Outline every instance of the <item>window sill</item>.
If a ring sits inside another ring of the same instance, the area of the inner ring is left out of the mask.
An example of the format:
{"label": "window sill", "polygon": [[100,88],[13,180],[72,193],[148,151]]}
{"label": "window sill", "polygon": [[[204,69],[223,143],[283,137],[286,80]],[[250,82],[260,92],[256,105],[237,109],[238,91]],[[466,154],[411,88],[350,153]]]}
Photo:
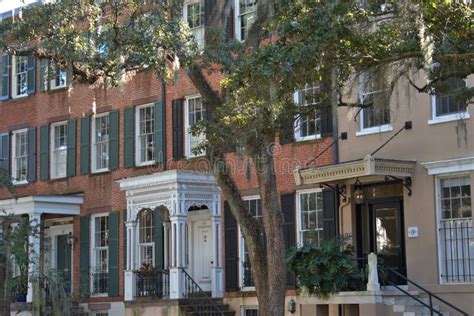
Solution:
{"label": "window sill", "polygon": [[438,116],[428,121],[428,124],[431,125],[443,123],[456,121],[461,120],[468,119],[470,118],[470,114],[467,112],[462,112],[464,113],[459,113],[442,116]]}
{"label": "window sill", "polygon": [[[22,101],[28,98],[30,96],[28,95],[22,95],[20,96],[13,96],[9,99],[11,100],[16,101]],[[8,100],[7,98],[5,101]]]}
{"label": "window sill", "polygon": [[109,173],[111,170],[107,168],[108,169],[102,169],[92,170],[91,173],[93,175],[99,175]]}
{"label": "window sill", "polygon": [[93,294],[92,293],[91,298],[97,298],[108,297],[108,294],[106,293],[102,293],[98,294]]}
{"label": "window sill", "polygon": [[322,138],[321,134],[317,134],[317,135],[308,136],[304,137],[297,137],[295,134],[295,141],[298,142],[302,142],[314,140],[318,140]]}
{"label": "window sill", "polygon": [[28,184],[28,181],[27,180],[19,181],[12,180],[12,184],[15,186],[24,186]]}
{"label": "window sill", "polygon": [[54,182],[63,181],[67,179],[69,177],[65,176],[61,176],[63,177],[57,177],[48,179],[48,182]]}
{"label": "window sill", "polygon": [[52,94],[57,92],[66,91],[67,91],[68,87],[69,86],[59,86],[61,87],[50,88],[46,91],[44,91]]}
{"label": "window sill", "polygon": [[380,126],[363,129],[360,131],[356,132],[356,136],[363,136],[367,135],[380,133],[393,131],[393,127],[389,124],[387,125],[382,125]]}
{"label": "window sill", "polygon": [[151,160],[153,161],[149,161],[138,163],[136,161],[135,166],[136,167],[144,167],[152,165],[156,163],[155,160]]}
{"label": "window sill", "polygon": [[252,292],[256,291],[256,289],[253,285],[253,287],[242,287],[241,290],[243,292]]}

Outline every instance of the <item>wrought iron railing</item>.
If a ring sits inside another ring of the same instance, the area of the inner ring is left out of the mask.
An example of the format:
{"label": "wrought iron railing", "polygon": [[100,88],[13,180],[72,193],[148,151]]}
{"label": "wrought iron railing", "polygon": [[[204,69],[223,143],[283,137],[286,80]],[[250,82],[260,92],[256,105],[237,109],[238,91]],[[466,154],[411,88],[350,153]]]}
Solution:
{"label": "wrought iron railing", "polygon": [[151,269],[143,271],[144,270],[135,271],[136,277],[136,281],[137,297],[144,297],[165,298],[169,297],[169,289],[170,285],[169,278],[169,274],[168,270]]}
{"label": "wrought iron railing", "polygon": [[93,295],[107,293],[108,291],[108,272],[93,272],[92,274],[91,272],[92,286],[92,293]]}
{"label": "wrought iron railing", "polygon": [[442,271],[441,276],[444,282],[449,283],[469,283],[474,281],[474,233],[473,224],[471,219],[461,219],[457,220],[447,220],[440,223],[439,233],[442,252]]}
{"label": "wrought iron railing", "polygon": [[203,316],[224,316],[225,314],[212,298],[200,287],[186,271],[185,269],[182,269],[184,276],[184,291],[183,295],[188,303],[193,309],[196,314]]}

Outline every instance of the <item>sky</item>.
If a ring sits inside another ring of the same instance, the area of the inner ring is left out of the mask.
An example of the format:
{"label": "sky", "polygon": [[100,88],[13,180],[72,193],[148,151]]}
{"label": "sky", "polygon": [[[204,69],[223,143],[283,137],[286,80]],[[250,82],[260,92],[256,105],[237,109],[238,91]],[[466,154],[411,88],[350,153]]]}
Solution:
{"label": "sky", "polygon": [[0,0],[0,13],[17,8],[26,4],[28,4],[34,2],[39,2],[36,0]]}

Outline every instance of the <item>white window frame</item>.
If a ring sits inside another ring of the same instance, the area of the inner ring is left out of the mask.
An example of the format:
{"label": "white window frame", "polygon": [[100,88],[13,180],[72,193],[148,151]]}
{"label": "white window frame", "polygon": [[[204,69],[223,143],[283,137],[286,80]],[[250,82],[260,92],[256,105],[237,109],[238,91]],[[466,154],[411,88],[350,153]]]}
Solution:
{"label": "white window frame", "polygon": [[[97,249],[95,245],[96,239],[95,222],[96,218],[105,217],[109,218],[110,213],[99,213],[91,215],[90,232],[90,262],[91,262],[90,266],[90,270],[89,272],[91,276],[93,272],[94,274],[94,269],[96,269],[98,262],[95,253]],[[98,293],[90,295],[93,297],[107,297],[109,293]],[[108,263],[108,259],[110,255],[110,248],[107,244],[107,272],[109,272],[110,268]],[[94,280],[90,276],[90,290],[92,294],[93,292]],[[110,232],[110,227],[108,222],[108,229]],[[100,248],[105,248],[104,246]],[[110,285],[108,283],[108,288]]]}
{"label": "white window frame", "polygon": [[[373,134],[393,131],[393,127],[391,123],[385,124],[369,127],[364,127],[364,115],[365,109],[361,107],[359,114],[359,131],[356,132],[356,136],[361,136]],[[382,92],[382,90],[378,90],[367,92],[365,91],[368,85],[366,82],[366,74],[361,74],[359,78],[359,95],[360,103],[363,104],[363,96],[371,94],[376,94]],[[388,106],[390,111],[390,103]]]}
{"label": "white window frame", "polygon": [[241,316],[246,316],[246,311],[251,310],[257,310],[257,314],[259,309],[258,305],[244,305],[246,306],[241,306]]}
{"label": "white window frame", "polygon": [[[50,90],[54,90],[63,88],[67,87],[67,79],[68,73],[67,75],[67,70],[63,68],[59,69],[59,73],[56,65],[51,62],[49,64],[48,71],[49,75],[50,73],[49,81],[50,79],[49,86]],[[63,73],[64,75],[64,83],[59,85],[55,84],[58,77],[62,75]]]}
{"label": "white window frame", "polygon": [[[27,177],[28,179],[28,130],[26,129],[19,129],[21,130],[16,130],[12,132],[12,150],[11,154],[12,168],[12,180],[13,184],[18,185],[29,183],[28,182]],[[26,168],[27,172],[26,174],[26,178],[22,180],[18,180],[16,177],[17,173],[17,169],[19,166],[17,162],[17,151],[16,137],[18,134],[22,134],[24,133],[25,134],[26,146],[26,155],[18,158],[25,159],[26,159]]]}
{"label": "white window frame", "polygon": [[[50,174],[51,179],[56,179],[63,178],[67,176],[67,142],[68,134],[67,121],[63,121],[59,122],[51,123],[50,128]],[[55,145],[55,127],[60,126],[60,125],[64,125],[65,126],[66,134],[66,148],[64,149],[66,153],[65,158],[65,163],[64,174],[58,175],[56,175],[57,171],[56,169],[56,165],[57,161],[56,161],[54,153],[55,149],[54,147]]]}
{"label": "white window frame", "polygon": [[[12,58],[12,97],[13,99],[18,98],[20,98],[28,96],[28,56],[19,56],[13,55]],[[26,92],[23,94],[18,94],[17,92],[18,76],[19,76],[17,66],[17,58],[21,58],[26,60],[26,70],[21,74],[24,74],[25,78],[26,86]]]}
{"label": "white window frame", "polygon": [[[296,141],[303,141],[319,139],[322,137],[321,134],[321,130],[316,134],[305,136],[304,137],[300,136],[301,123],[301,119],[300,116],[295,120],[294,127],[294,137]],[[299,90],[294,93],[294,102],[299,106],[305,106],[303,105],[302,104],[302,100],[300,100],[301,93],[299,92],[302,90]],[[320,124],[321,127],[321,114],[319,114]],[[309,88],[312,89],[315,85],[311,86],[310,84]],[[303,89],[307,89],[306,85]]]}
{"label": "white window frame", "polygon": [[[141,144],[139,140],[140,134],[140,110],[146,108],[151,108],[153,112],[153,117],[152,119],[154,125],[154,115],[155,117],[156,113],[154,113],[154,107],[153,103],[147,103],[149,104],[144,104],[136,107],[135,110],[135,162],[136,166],[145,166],[154,164],[156,160],[156,156],[154,159],[141,162],[140,159]],[[153,125],[153,130],[155,126]],[[152,131],[152,135],[153,133],[155,131]],[[153,145],[156,146],[156,144]],[[154,149],[155,151],[155,146]]]}
{"label": "white window frame", "polygon": [[108,154],[108,164],[110,164],[110,115],[109,117],[110,112],[105,112],[107,113],[103,113],[97,114],[92,116],[91,141],[91,156],[92,172],[95,173],[106,172],[110,170],[108,165],[107,167],[103,168],[97,168],[97,147],[96,136],[97,128],[96,119],[108,116],[109,118],[109,127],[108,125],[109,135],[108,133],[109,139],[107,140],[108,141],[101,143],[106,145]]}
{"label": "white window frame", "polygon": [[[255,291],[255,286],[248,286],[244,287],[243,285],[244,273],[244,265],[243,267],[244,262],[243,259],[245,258],[244,251],[245,240],[241,231],[240,225],[238,225],[238,242],[239,264],[239,288],[243,291]],[[261,200],[260,195],[251,195],[253,196],[248,196],[242,197],[243,202],[244,201],[255,200]]]}
{"label": "white window frame", "polygon": [[[439,115],[438,117],[436,110],[436,102],[437,98],[435,93],[434,92],[431,96],[431,118],[428,122],[429,125],[456,121],[461,120],[468,119],[470,118],[469,107],[468,109],[469,104],[467,104],[466,109],[467,110],[463,112],[459,112],[445,115]],[[467,88],[467,80],[463,79],[465,82]]]}
{"label": "white window frame", "polygon": [[151,264],[154,268],[155,264],[156,249],[154,237],[155,231],[155,227],[156,223],[154,221],[154,215],[152,210],[146,210],[151,213],[153,225],[152,228],[153,237],[151,242],[146,243],[142,243],[140,239],[141,226],[141,222],[140,220],[141,212],[138,216],[137,221],[137,234],[136,238],[138,247],[138,259],[139,267],[140,269],[143,264],[142,258],[142,246],[152,246],[153,256]]}
{"label": "white window frame", "polygon": [[[201,5],[203,9],[202,25],[192,28],[190,26],[190,29],[200,49],[204,48],[205,42],[205,1],[203,0],[187,0],[184,2],[183,9],[183,18],[186,23],[188,22],[188,5],[195,4],[193,3],[201,2]],[[200,37],[196,36],[198,35],[202,35]]]}
{"label": "white window frame", "polygon": [[[453,178],[464,177],[468,176],[470,180],[471,190],[471,207],[473,203],[472,197],[473,189],[472,178],[468,170],[463,172],[443,173],[435,174],[435,204],[436,230],[437,240],[438,262],[438,280],[439,284],[458,285],[465,285],[474,284],[474,279],[471,283],[465,282],[461,283],[453,282],[446,282],[443,280],[442,273],[446,271],[444,271],[443,255],[441,234],[440,233],[442,216],[441,197],[441,180],[446,179]],[[471,220],[474,220],[474,208],[472,208]]]}
{"label": "white window frame", "polygon": [[[202,105],[204,113],[204,117],[206,114],[205,110],[206,111],[201,95],[197,94],[198,95],[193,95],[185,97],[185,154],[187,158],[192,158],[201,157],[205,155],[205,151],[201,151],[199,155],[194,154],[193,151],[194,148],[191,148],[191,137],[193,137],[190,132],[191,126],[189,120],[189,100],[199,98],[201,98]],[[199,136],[193,136],[196,137],[200,137],[202,142],[203,141],[205,140],[205,135],[201,135]]]}
{"label": "white window frame", "polygon": [[[235,14],[234,24],[235,34],[235,38],[240,41],[244,41],[246,39],[242,39],[241,32],[241,17],[242,15],[240,11],[240,0],[234,0]],[[256,7],[254,12],[255,16],[256,18]],[[249,12],[245,14],[249,14],[252,12]]]}
{"label": "white window frame", "polygon": [[[302,229],[301,212],[302,208],[301,201],[301,196],[305,194],[316,193],[318,193],[322,194],[323,190],[320,188],[313,188],[311,189],[299,190],[296,192],[296,196],[297,222],[297,246],[299,247],[303,247]],[[324,232],[324,229],[321,230]],[[322,195],[321,198],[323,198]]]}

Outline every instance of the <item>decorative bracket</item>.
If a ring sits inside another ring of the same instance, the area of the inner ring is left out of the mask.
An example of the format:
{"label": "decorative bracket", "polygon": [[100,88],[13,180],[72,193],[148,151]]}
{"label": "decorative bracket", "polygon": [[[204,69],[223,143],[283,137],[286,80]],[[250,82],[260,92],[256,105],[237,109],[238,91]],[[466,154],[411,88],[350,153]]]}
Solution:
{"label": "decorative bracket", "polygon": [[405,179],[398,178],[394,176],[388,175],[386,176],[385,177],[385,181],[389,181],[391,179],[400,182],[408,191],[408,196],[412,196],[412,191],[411,187],[412,185],[412,181],[411,177],[405,177]]}
{"label": "decorative bracket", "polygon": [[333,185],[326,183],[321,183],[320,186],[320,188],[322,188],[326,187],[332,190],[336,193],[341,197],[343,202],[347,202],[346,190],[346,186],[344,185]]}

